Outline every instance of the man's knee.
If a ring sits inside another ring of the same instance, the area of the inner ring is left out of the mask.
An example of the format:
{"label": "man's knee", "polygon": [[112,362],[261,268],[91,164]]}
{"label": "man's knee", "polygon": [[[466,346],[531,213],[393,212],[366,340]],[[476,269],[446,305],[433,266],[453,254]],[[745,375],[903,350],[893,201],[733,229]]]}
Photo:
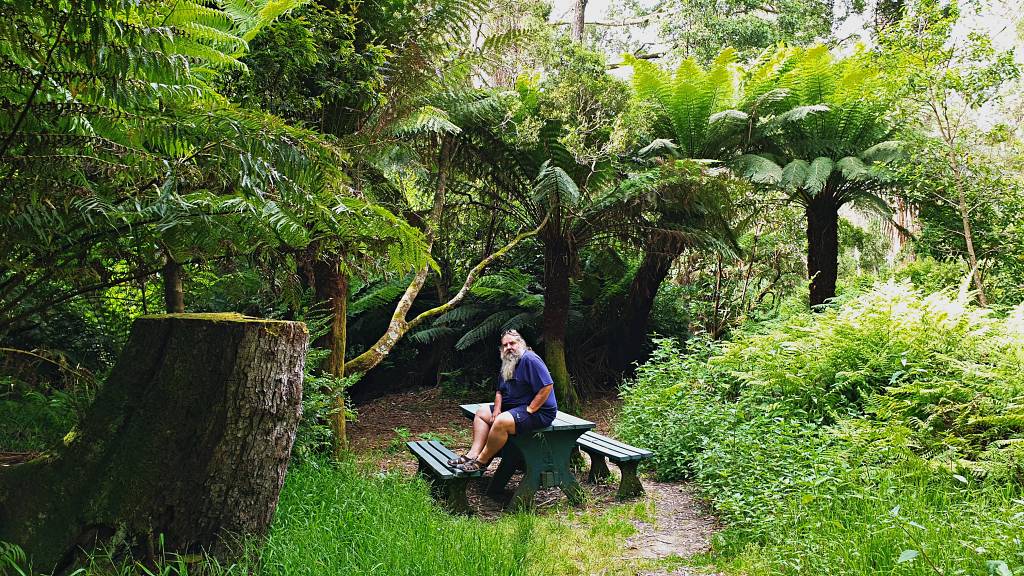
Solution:
{"label": "man's knee", "polygon": [[485,405],[478,408],[475,415],[483,420],[488,423],[491,423],[492,417],[492,412],[490,407]]}
{"label": "man's knee", "polygon": [[515,429],[515,421],[511,414],[507,412],[503,412],[498,417],[495,422],[494,426],[508,433],[514,433]]}

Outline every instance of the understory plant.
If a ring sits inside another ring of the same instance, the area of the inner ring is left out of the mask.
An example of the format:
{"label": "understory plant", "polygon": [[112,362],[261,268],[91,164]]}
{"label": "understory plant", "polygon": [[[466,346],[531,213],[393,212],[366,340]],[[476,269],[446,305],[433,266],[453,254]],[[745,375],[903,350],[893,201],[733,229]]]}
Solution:
{"label": "understory plant", "polygon": [[656,355],[622,391],[624,400],[617,431],[627,441],[654,450],[653,467],[660,478],[693,478],[729,527],[717,537],[713,559],[720,567],[746,573],[866,574],[881,571],[903,574],[1012,574],[1024,569],[1024,428],[1020,419],[1024,411],[1024,305],[1001,317],[971,305],[968,292],[938,292],[925,295],[905,283],[882,284],[818,314],[802,314],[737,332],[728,344],[687,342],[685,351],[672,341],[661,341]]}

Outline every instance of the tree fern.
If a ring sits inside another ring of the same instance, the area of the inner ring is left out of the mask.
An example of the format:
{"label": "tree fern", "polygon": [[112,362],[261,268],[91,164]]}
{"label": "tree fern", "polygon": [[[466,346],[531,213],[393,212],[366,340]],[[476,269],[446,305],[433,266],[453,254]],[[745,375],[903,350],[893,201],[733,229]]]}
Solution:
{"label": "tree fern", "polygon": [[[320,236],[348,240],[407,264],[426,261],[418,233],[383,211],[360,202],[357,210],[341,199],[352,194],[340,169],[347,158],[327,141],[260,112],[239,109],[224,98],[211,84],[222,71],[246,67],[239,59],[255,34],[278,16],[299,4],[298,0],[234,0],[216,4],[186,0],[143,2],[97,0],[86,3],[8,0],[0,4],[0,124],[3,187],[0,196],[9,210],[0,216],[5,231],[0,262],[0,332],[57,302],[103,287],[148,276],[161,267],[166,256],[180,261],[261,249],[296,248]],[[375,226],[386,233],[372,242]],[[122,263],[129,257],[135,264],[127,271]]]}
{"label": "tree fern", "polygon": [[[755,182],[782,185],[795,201],[804,206],[808,219],[808,272],[811,282],[812,306],[834,296],[838,244],[836,220],[839,207],[851,202],[876,203],[880,200],[879,192],[889,184],[884,164],[895,159],[899,145],[891,140],[898,127],[892,124],[887,113],[888,104],[871,85],[878,74],[859,53],[838,61],[824,45],[807,48],[781,48],[761,58],[748,75],[747,82],[753,95],[744,100],[753,117],[747,154],[738,157],[732,165]],[[778,96],[764,103],[763,96],[774,93]]]}

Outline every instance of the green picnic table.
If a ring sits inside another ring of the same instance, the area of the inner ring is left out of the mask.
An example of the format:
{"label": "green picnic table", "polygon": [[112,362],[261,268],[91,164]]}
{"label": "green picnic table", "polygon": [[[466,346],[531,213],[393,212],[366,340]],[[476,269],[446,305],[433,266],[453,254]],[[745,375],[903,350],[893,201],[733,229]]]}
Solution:
{"label": "green picnic table", "polygon": [[[513,496],[510,505],[516,509],[532,506],[534,495],[539,488],[559,487],[574,505],[582,504],[584,495],[583,490],[570,470],[570,460],[579,437],[596,426],[593,422],[559,411],[551,426],[530,433],[511,436],[500,454],[501,460],[488,488],[488,493],[493,496],[501,496],[509,480],[516,471],[524,471],[524,476]],[[490,403],[478,404],[466,404],[460,406],[465,416],[472,419],[481,406],[492,407]]]}

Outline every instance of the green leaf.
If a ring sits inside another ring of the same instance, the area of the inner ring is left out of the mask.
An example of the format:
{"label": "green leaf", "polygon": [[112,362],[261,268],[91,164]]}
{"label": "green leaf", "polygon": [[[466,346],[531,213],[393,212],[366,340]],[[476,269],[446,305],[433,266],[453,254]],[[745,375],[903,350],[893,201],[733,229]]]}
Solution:
{"label": "green leaf", "polygon": [[781,182],[783,174],[783,170],[779,165],[765,157],[757,154],[744,154],[735,159],[732,163],[732,167],[737,173],[753,182],[763,184],[777,184]]}
{"label": "green leaf", "polygon": [[1013,576],[1013,573],[1005,561],[998,560],[990,560],[986,563],[990,576]]}
{"label": "green leaf", "polygon": [[906,562],[911,561],[919,556],[919,552],[916,550],[910,549],[902,551],[902,552],[897,560],[897,563],[902,563]]}

